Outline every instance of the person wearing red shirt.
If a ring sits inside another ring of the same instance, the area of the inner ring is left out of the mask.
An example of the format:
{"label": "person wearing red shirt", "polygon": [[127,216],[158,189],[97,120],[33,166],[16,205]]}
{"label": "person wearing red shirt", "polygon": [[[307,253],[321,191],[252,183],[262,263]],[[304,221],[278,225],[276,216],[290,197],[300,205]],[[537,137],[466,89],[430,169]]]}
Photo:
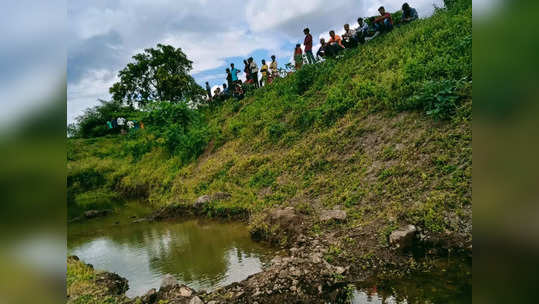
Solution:
{"label": "person wearing red shirt", "polygon": [[312,64],[316,62],[316,61],[312,52],[312,49],[313,39],[311,34],[309,28],[305,28],[304,30],[305,38],[304,42],[305,50],[305,54],[310,65],[311,64]]}
{"label": "person wearing red shirt", "polygon": [[378,31],[383,32],[388,32],[392,30],[393,28],[393,21],[390,13],[386,12],[384,7],[382,5],[378,10],[380,14],[381,15],[374,20],[375,27],[376,27]]}

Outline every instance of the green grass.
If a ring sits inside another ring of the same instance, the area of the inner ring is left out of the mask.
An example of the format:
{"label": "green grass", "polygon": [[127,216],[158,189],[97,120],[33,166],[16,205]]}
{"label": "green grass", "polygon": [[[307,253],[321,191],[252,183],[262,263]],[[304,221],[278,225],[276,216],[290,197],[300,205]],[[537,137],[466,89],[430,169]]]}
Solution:
{"label": "green grass", "polygon": [[95,304],[99,303],[116,304],[128,303],[128,299],[124,296],[110,295],[106,287],[96,283],[96,276],[97,272],[92,268],[80,261],[78,261],[68,258],[67,263],[66,281],[68,298],[66,303],[73,304]]}
{"label": "green grass", "polygon": [[218,106],[200,109],[204,122],[204,136],[210,136],[205,150],[195,143],[197,158],[191,161],[183,154],[156,144],[146,150],[144,143],[164,140],[149,131],[126,137],[116,136],[92,139],[69,139],[68,190],[71,216],[90,206],[92,201],[105,203],[132,197],[143,197],[154,207],[172,204],[189,204],[201,195],[219,191],[230,192],[232,199],[214,204],[207,213],[213,216],[225,214],[224,210],[246,210],[255,213],[273,206],[292,205],[306,211],[342,205],[350,214],[350,225],[367,225],[385,236],[387,227],[402,223],[413,223],[433,232],[447,231],[465,234],[455,221],[445,221],[447,217],[460,219],[471,223],[471,98],[472,64],[471,59],[472,12],[470,3],[463,8],[437,11],[432,17],[399,28],[357,49],[347,51],[341,59],[306,66],[301,70],[264,88],[251,92],[241,101],[229,100]]}

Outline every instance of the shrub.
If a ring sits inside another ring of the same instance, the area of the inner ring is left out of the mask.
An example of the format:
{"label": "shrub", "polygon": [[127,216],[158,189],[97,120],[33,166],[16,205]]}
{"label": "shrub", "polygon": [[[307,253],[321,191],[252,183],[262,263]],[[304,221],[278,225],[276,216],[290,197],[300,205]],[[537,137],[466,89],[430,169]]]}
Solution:
{"label": "shrub", "polygon": [[461,83],[453,80],[442,80],[440,81],[426,81],[418,94],[413,96],[409,100],[409,104],[414,107],[423,108],[426,112],[427,115],[439,120],[446,120],[451,118],[455,113],[458,105],[459,97],[457,91]]}
{"label": "shrub", "polygon": [[200,111],[191,109],[184,103],[157,102],[150,105],[146,110],[144,120],[148,126],[149,131],[160,139],[155,142],[166,149],[170,154],[180,156],[180,159],[185,163],[199,156],[204,150],[209,140],[210,133],[203,116]]}

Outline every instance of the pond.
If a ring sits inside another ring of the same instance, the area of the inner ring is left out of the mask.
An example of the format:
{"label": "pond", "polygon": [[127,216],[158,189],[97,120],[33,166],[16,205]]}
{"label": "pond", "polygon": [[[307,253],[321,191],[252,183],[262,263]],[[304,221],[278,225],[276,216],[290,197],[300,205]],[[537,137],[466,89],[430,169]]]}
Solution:
{"label": "pond", "polygon": [[440,259],[435,263],[435,267],[427,273],[417,273],[406,276],[398,280],[372,280],[365,282],[359,284],[353,288],[350,304],[390,304],[405,303],[409,304],[422,303],[472,303],[472,288],[471,261],[467,258],[447,258],[445,259]]}
{"label": "pond", "polygon": [[107,217],[88,220],[83,222],[70,224],[68,228],[68,254],[77,256],[86,263],[92,264],[95,269],[117,273],[129,281],[129,289],[125,295],[131,297],[140,296],[152,288],[158,288],[164,274],[171,274],[181,282],[197,290],[212,290],[244,279],[253,274],[261,271],[263,267],[273,256],[273,250],[251,240],[246,224],[211,220],[193,220],[160,222],[132,223],[135,219],[147,214],[151,211],[138,204],[131,204],[127,207]]}

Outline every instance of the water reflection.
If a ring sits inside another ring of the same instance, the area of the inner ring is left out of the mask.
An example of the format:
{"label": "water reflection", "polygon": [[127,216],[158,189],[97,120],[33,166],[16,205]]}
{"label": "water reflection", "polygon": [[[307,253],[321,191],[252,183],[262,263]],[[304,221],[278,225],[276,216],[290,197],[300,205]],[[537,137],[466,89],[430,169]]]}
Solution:
{"label": "water reflection", "polygon": [[406,303],[410,304],[421,303],[472,303],[471,261],[452,258],[438,261],[436,266],[430,273],[420,273],[408,276],[400,280],[388,281],[378,281],[366,282],[358,285],[356,290],[354,290],[350,303],[355,304],[381,304]]}
{"label": "water reflection", "polygon": [[193,288],[209,290],[245,279],[249,275],[261,271],[263,264],[271,258],[269,249],[251,241],[245,226],[237,223],[225,223],[213,221],[190,220],[180,223],[172,222],[131,224],[131,220],[124,219],[118,223],[118,218],[104,218],[70,225],[68,235],[68,252],[78,256],[87,263],[93,264],[95,268],[115,272],[129,280],[128,296],[138,296],[153,287],[158,288],[163,274],[172,273],[177,279]]}

